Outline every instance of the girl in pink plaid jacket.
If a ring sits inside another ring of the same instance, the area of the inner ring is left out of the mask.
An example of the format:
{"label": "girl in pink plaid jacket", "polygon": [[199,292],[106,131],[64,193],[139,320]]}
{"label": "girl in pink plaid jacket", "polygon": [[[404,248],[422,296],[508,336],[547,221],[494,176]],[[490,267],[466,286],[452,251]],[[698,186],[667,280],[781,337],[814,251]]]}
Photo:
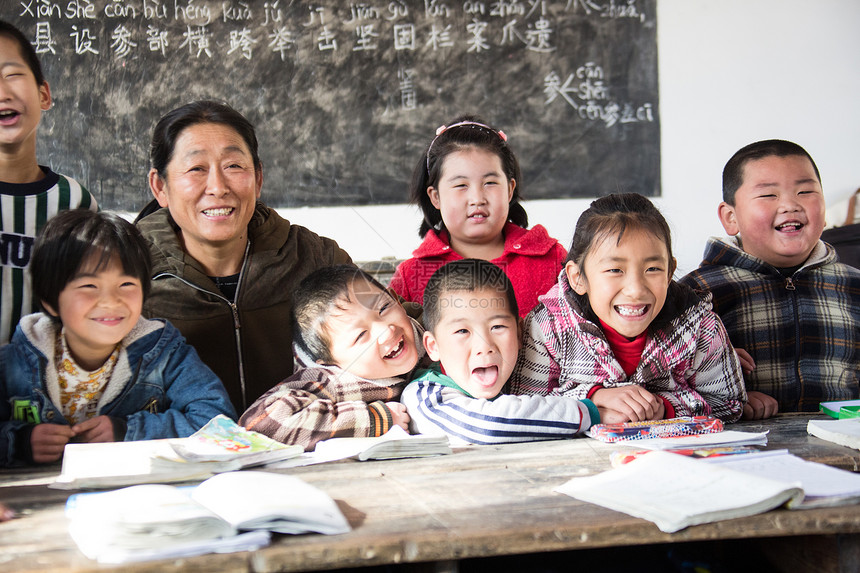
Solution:
{"label": "girl in pink plaid jacket", "polygon": [[710,299],[701,300],[694,291],[671,280],[676,264],[672,256],[670,231],[665,219],[647,198],[633,193],[612,195],[598,199],[579,218],[567,260],[555,286],[539,299],[540,303],[525,319],[523,348],[511,380],[510,392],[524,394],[561,394],[590,399],[613,421],[640,421],[692,415],[714,415],[725,421],[735,421],[741,416],[746,395],[738,359],[718,316],[711,309]]}

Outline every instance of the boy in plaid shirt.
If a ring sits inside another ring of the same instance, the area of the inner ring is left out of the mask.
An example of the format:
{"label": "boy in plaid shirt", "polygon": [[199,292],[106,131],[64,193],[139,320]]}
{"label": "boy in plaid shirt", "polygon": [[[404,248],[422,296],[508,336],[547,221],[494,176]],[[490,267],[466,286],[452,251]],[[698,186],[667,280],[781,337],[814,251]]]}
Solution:
{"label": "boy in plaid shirt", "polygon": [[781,139],[756,142],[737,151],[723,170],[723,201],[719,207],[719,218],[730,238],[709,238],[701,266],[680,281],[690,286],[712,292],[714,310],[720,316],[741,359],[749,397],[742,416],[746,419],[768,418],[778,411],[817,411],[820,401],[860,398],[860,271],[838,262],[834,248],[819,239],[824,226],[825,207],[819,171],[811,157],[801,146]]}
{"label": "boy in plaid shirt", "polygon": [[294,352],[303,368],[261,396],[240,418],[241,425],[287,444],[300,444],[308,451],[314,449],[317,442],[334,437],[372,437],[381,435],[397,424],[408,431],[409,416],[398,400],[409,376],[423,354],[419,347],[422,334],[421,328],[383,286],[363,271],[351,265],[338,265],[318,270],[304,279],[295,294],[294,317]]}

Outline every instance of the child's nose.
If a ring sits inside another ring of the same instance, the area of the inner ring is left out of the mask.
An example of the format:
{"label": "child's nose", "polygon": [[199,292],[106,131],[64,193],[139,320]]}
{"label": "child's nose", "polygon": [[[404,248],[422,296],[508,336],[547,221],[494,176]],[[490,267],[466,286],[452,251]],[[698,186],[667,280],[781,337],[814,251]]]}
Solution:
{"label": "child's nose", "polygon": [[625,293],[629,296],[637,296],[647,291],[647,289],[644,277],[638,275],[634,273],[628,275],[625,285]]}
{"label": "child's nose", "polygon": [[474,337],[473,350],[477,355],[482,355],[491,354],[496,351],[496,347],[492,342],[489,337],[485,336],[477,335]]}
{"label": "child's nose", "polygon": [[391,325],[384,325],[379,328],[375,334],[377,344],[383,345],[389,343],[394,339],[395,335],[395,326]]}

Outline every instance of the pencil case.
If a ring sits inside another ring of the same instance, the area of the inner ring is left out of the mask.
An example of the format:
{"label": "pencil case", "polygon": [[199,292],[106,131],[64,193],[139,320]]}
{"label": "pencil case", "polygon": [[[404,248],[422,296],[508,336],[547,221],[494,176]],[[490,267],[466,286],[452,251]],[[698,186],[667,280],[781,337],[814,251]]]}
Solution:
{"label": "pencil case", "polygon": [[613,424],[598,424],[591,427],[586,434],[591,437],[607,443],[622,441],[697,435],[723,431],[723,422],[717,418],[710,416],[694,416],[692,417],[681,417],[662,420]]}

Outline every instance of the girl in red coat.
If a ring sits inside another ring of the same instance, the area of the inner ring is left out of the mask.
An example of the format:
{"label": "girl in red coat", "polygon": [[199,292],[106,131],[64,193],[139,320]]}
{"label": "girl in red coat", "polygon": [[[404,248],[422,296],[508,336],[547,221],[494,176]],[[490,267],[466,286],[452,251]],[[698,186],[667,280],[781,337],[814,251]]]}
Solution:
{"label": "girl in red coat", "polygon": [[566,256],[566,251],[540,224],[528,230],[528,217],[520,202],[520,166],[503,133],[473,116],[462,116],[446,126],[441,126],[414,170],[410,188],[411,199],[421,207],[424,217],[418,233],[423,241],[411,258],[400,264],[390,283],[391,288],[407,301],[422,303],[424,288],[434,272],[448,262],[468,258],[488,260],[504,269],[513,284],[521,317],[537,305],[537,298],[554,285]]}

